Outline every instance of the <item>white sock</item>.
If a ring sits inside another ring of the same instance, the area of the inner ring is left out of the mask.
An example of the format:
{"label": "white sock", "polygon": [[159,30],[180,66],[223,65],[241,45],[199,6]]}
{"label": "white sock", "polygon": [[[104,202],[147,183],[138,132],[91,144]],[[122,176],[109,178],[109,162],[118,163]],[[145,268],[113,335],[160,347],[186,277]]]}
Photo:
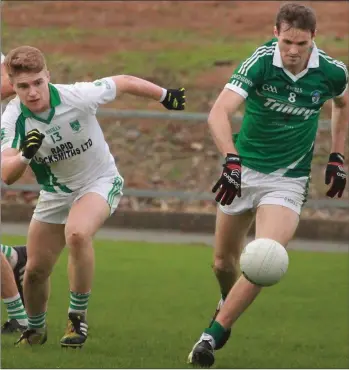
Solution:
{"label": "white sock", "polygon": [[14,269],[18,261],[18,255],[17,251],[13,248],[9,246],[1,244],[1,252],[3,253],[10,264],[12,269]]}
{"label": "white sock", "polygon": [[10,298],[3,299],[3,301],[6,306],[7,311],[8,315],[8,319],[16,319],[19,324],[24,326],[28,326],[28,320],[26,312],[19,294],[15,296]]}
{"label": "white sock", "polygon": [[18,261],[18,254],[15,249],[12,248],[13,252],[12,251],[11,255],[9,259],[9,262],[13,270],[16,266]]}

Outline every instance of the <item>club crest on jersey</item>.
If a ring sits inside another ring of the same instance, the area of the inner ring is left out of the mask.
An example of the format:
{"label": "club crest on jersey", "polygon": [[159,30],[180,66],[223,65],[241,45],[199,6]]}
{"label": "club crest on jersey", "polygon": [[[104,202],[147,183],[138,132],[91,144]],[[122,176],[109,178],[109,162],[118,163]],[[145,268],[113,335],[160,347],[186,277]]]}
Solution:
{"label": "club crest on jersey", "polygon": [[312,103],[315,104],[319,102],[320,98],[320,96],[321,96],[319,91],[317,90],[316,90],[312,92],[311,95],[312,99]]}
{"label": "club crest on jersey", "polygon": [[74,132],[78,132],[81,131],[81,126],[78,120],[75,121],[71,122],[70,121],[70,125],[72,129]]}

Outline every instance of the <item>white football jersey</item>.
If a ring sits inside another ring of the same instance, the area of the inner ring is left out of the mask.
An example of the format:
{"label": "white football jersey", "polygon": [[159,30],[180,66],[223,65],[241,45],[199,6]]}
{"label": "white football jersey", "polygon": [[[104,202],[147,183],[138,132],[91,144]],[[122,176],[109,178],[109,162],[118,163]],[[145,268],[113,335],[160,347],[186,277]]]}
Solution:
{"label": "white football jersey", "polygon": [[118,175],[114,159],[105,140],[103,133],[95,115],[99,104],[104,104],[115,99],[116,95],[116,86],[112,78],[104,78],[93,82],[82,82],[69,85],[57,84],[49,84],[50,96],[50,111],[45,114],[35,114],[20,102],[18,96],[11,100],[7,106],[1,118],[1,151],[10,148],[20,149],[23,139],[30,130],[37,129],[45,135],[43,142],[30,164],[38,182],[45,191],[70,193],[102,176],[114,176]]}

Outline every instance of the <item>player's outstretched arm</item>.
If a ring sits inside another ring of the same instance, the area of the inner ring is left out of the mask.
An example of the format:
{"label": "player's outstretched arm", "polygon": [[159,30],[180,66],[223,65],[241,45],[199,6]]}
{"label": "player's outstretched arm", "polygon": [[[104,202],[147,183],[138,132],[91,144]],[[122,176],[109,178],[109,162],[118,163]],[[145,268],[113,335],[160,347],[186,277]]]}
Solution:
{"label": "player's outstretched arm", "polygon": [[132,76],[126,75],[120,75],[118,76],[113,76],[112,78],[115,83],[117,87],[117,94],[120,95],[120,93],[126,93],[134,95],[152,99],[160,102],[166,108],[170,110],[185,110],[185,88],[175,89],[169,89],[167,90],[155,84],[143,79]]}
{"label": "player's outstretched arm", "polygon": [[336,152],[340,153],[344,155],[345,145],[346,139],[348,134],[349,118],[349,90],[347,89],[346,93],[342,97],[338,98],[334,98],[332,104],[332,114],[331,125],[332,141],[331,152]]}
{"label": "player's outstretched arm", "polygon": [[5,99],[15,94],[15,93],[9,80],[8,76],[6,72],[5,67],[2,63],[1,65],[1,100]]}
{"label": "player's outstretched arm", "polygon": [[224,89],[219,96],[211,109],[208,119],[208,123],[211,134],[216,145],[221,154],[225,156],[229,153],[238,154],[233,143],[232,136],[232,132],[230,120],[230,116],[236,112],[239,107],[243,102],[246,99],[234,91],[228,89]]}
{"label": "player's outstretched arm", "polygon": [[331,154],[330,154],[325,176],[325,182],[328,186],[330,183],[330,189],[328,190],[326,195],[333,198],[337,195],[341,197],[346,185],[346,179],[347,175],[343,168],[344,162],[344,154],[347,135],[348,137],[349,115],[349,94],[348,89],[343,96],[333,99],[332,108],[331,130],[332,136]]}
{"label": "player's outstretched arm", "polygon": [[8,185],[11,185],[21,177],[25,171],[28,165],[40,147],[45,136],[35,129],[28,132],[22,143],[20,151],[14,148],[8,148],[3,150],[1,154],[1,178],[4,183]]}

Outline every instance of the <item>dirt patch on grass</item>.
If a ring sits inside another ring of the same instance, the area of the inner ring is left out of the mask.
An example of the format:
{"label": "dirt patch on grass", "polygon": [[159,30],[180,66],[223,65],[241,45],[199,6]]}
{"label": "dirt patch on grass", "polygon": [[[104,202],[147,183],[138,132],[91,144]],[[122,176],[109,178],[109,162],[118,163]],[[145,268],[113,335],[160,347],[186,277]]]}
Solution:
{"label": "dirt patch on grass", "polygon": [[[117,53],[137,52],[137,51],[153,53],[152,58],[157,58],[157,52],[164,51],[183,50],[189,47],[195,54],[195,49],[209,40],[217,41],[224,40],[228,43],[258,39],[256,45],[273,37],[273,26],[276,13],[281,3],[280,1],[179,1],[108,1],[103,2],[91,1],[30,1],[8,1],[3,4],[2,19],[6,26],[29,34],[31,26],[48,31],[36,38],[35,45],[42,49],[45,53],[67,55],[97,63],[104,60],[111,53],[115,53],[115,63],[119,62]],[[304,3],[311,5],[317,12],[319,36],[342,40],[349,35],[349,3],[333,1],[329,2],[308,2]],[[188,81],[185,73],[177,73],[176,81],[189,84],[201,91],[219,89],[224,85],[239,60],[235,60],[225,66],[217,66],[214,61],[209,68]],[[341,48],[329,42],[326,51],[336,58],[347,54],[347,46],[344,41]],[[56,28],[63,30],[78,29],[80,36],[76,37],[68,32],[60,37],[51,35],[49,31]],[[162,71],[156,71],[150,76],[143,76],[157,80]],[[166,80],[162,75],[160,83],[169,83],[171,79]],[[194,34],[193,44],[188,43],[188,38]],[[212,50],[208,44],[207,55],[211,57]],[[178,40],[178,34],[183,34],[182,40]],[[184,62],[178,58],[178,65]],[[151,64],[151,59],[143,64]],[[80,37],[83,32],[88,36]],[[225,57],[229,61],[229,54]],[[113,58],[109,63],[113,65]],[[169,74],[166,70],[163,75]]]}
{"label": "dirt patch on grass", "polygon": [[[171,30],[179,32],[183,30],[195,32],[202,36],[217,35],[234,39],[252,39],[263,36],[267,39],[272,36],[275,14],[281,2],[275,1],[264,2],[256,1],[243,2],[239,1],[189,1],[185,2],[167,1],[113,1],[105,2],[87,1],[83,2],[75,1],[25,1],[8,2],[3,5],[2,18],[7,25],[18,29],[31,27],[50,28],[54,27],[65,28],[72,27],[88,31],[107,30],[105,37],[90,37],[89,43],[71,42],[74,40],[59,40],[59,44],[68,43],[65,48],[61,47],[63,52],[82,54],[98,54],[107,52],[111,48],[118,50],[135,50],[141,47],[151,50],[150,46],[134,37],[127,37],[128,33],[132,36],[146,32],[155,28],[162,30]],[[345,2],[330,1],[332,2],[311,2],[312,7],[317,11],[319,32],[323,35],[329,34],[344,38],[349,32],[348,16],[349,12],[349,4]],[[55,45],[47,45],[49,52],[54,51]],[[39,43],[45,43],[43,38]]]}
{"label": "dirt patch on grass", "polygon": [[[12,2],[8,1],[3,4],[2,18],[8,27],[25,30],[31,27],[46,29],[58,28],[65,29],[74,28],[88,32],[88,39],[72,38],[49,40],[44,35],[36,40],[36,45],[48,53],[63,53],[95,59],[111,52],[123,52],[139,50],[154,52],[161,50],[180,50],[181,46],[180,42],[174,44],[164,38],[160,40],[153,39],[145,40],[141,36],[150,31],[157,30],[158,36],[166,32],[172,33],[191,32],[196,34],[199,42],[211,37],[232,40],[252,40],[256,38],[267,40],[272,37],[275,15],[281,3],[280,1],[188,1],[184,2],[168,1],[110,1],[106,2],[88,1],[83,2],[75,1],[20,1]],[[341,39],[349,35],[349,3],[332,1],[330,2],[304,2],[313,7],[317,13],[319,34],[323,36],[328,35]],[[212,71],[206,72],[211,75],[206,80],[220,83],[225,70],[213,66]],[[329,47],[335,57],[339,49]],[[197,80],[201,86],[201,77]]]}
{"label": "dirt patch on grass", "polygon": [[[272,27],[276,12],[282,2],[276,1],[188,1],[184,2],[168,1],[111,1],[107,2],[87,1],[83,2],[73,1],[49,1],[13,2],[7,1],[3,7],[3,16],[7,24],[16,27],[27,27],[34,24],[44,27],[56,26],[61,27],[74,27],[90,29],[106,28],[114,32],[116,39],[118,29],[126,30],[145,29],[156,27],[166,29],[170,28],[179,30],[183,28],[199,31],[203,34],[218,32],[222,35],[246,38],[248,36],[254,37],[264,34],[272,34]],[[327,2],[309,2],[303,2],[312,6],[317,13],[319,29],[322,33],[333,33],[343,36],[348,34],[348,15],[349,7],[348,3],[335,1]]]}

